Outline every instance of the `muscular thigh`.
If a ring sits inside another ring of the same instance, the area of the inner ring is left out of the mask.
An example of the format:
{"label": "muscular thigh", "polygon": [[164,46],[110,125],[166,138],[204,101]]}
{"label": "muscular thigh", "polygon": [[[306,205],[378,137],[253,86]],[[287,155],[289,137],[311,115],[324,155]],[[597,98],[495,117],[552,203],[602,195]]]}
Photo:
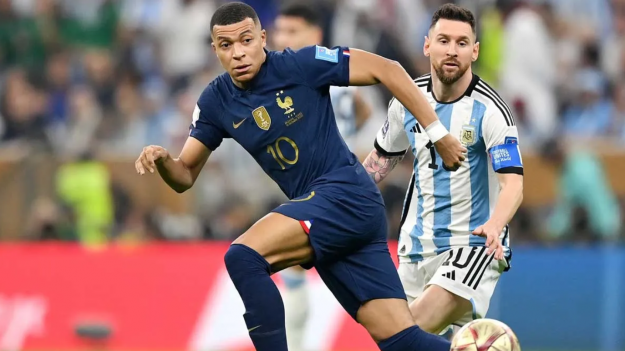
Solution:
{"label": "muscular thigh", "polygon": [[488,309],[490,299],[505,263],[494,260],[493,255],[487,255],[485,247],[460,247],[416,263],[402,263],[399,270],[402,281],[407,290],[416,300],[410,305],[413,316],[418,325],[427,331],[435,333],[441,331],[450,324],[462,325],[471,320],[485,316]]}
{"label": "muscular thigh", "polygon": [[270,213],[258,221],[243,234],[234,241],[233,244],[243,244],[255,250],[266,259],[271,266],[274,273],[291,266],[304,264],[313,260],[313,250],[309,242],[308,236],[303,229],[299,221],[288,217],[278,213]]}

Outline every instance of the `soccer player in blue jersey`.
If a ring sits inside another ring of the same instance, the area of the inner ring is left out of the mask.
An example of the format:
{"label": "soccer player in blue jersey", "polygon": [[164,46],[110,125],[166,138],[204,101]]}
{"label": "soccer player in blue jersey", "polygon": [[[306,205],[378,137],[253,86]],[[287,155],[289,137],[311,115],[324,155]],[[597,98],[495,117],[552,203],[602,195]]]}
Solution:
{"label": "soccer player in blue jersey", "polygon": [[358,160],[348,149],[339,134],[329,96],[329,85],[369,85],[382,83],[416,116],[432,140],[444,163],[451,169],[458,168],[464,159],[465,148],[444,128],[424,96],[402,67],[393,62],[373,54],[345,47],[327,48],[316,46],[302,48],[298,51],[271,52],[265,50],[266,36],[253,9],[242,3],[228,3],[218,8],[211,20],[212,46],[226,72],[210,83],[201,95],[193,114],[190,135],[178,158],[173,158],[162,146],[145,147],[135,165],[139,174],[158,172],[165,182],[177,192],[183,192],[192,186],[211,153],[216,150],[224,138],[233,138],[252,155],[263,169],[280,187],[290,200],[262,218],[232,243],[224,258],[227,271],[245,306],[244,318],[253,343],[257,351],[287,351],[284,308],[280,294],[270,275],[291,266],[315,267],[325,283],[348,313],[366,328],[382,351],[449,351],[449,341],[423,331],[414,324],[405,295],[386,243],[387,225],[383,201],[377,187]]}
{"label": "soccer player in blue jersey", "polygon": [[431,72],[415,80],[444,125],[468,150],[467,160],[456,172],[448,172],[441,167],[441,160],[433,148],[429,137],[420,123],[405,105],[394,99],[389,106],[387,121],[378,133],[373,150],[363,164],[376,182],[381,182],[410,148],[415,155],[414,170],[403,209],[398,250],[400,264],[399,271],[416,323],[424,330],[434,333],[440,333],[451,324],[461,326],[474,319],[484,317],[497,282],[502,272],[508,269],[511,256],[508,225],[523,199],[523,168],[515,122],[508,106],[489,85],[472,72],[471,65],[478,57],[479,45],[476,41],[475,18],[469,10],[447,3],[434,13],[424,50],[431,63]]}

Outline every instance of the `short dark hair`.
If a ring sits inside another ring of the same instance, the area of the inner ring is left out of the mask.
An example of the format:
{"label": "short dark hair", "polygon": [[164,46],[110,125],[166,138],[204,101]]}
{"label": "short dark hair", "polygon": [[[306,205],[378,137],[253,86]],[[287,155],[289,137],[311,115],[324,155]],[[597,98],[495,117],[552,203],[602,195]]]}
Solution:
{"label": "short dark hair", "polygon": [[463,22],[468,23],[471,27],[474,34],[476,33],[476,21],[474,16],[471,11],[463,7],[458,6],[454,4],[449,3],[442,6],[433,14],[430,29],[432,29],[440,19],[444,19]]}
{"label": "short dark hair", "polygon": [[257,13],[251,6],[241,2],[231,2],[220,6],[215,12],[211,18],[210,27],[212,32],[214,25],[228,25],[238,23],[248,18],[252,18],[256,24],[260,23]]}
{"label": "short dark hair", "polygon": [[280,10],[279,15],[287,17],[294,17],[301,18],[309,24],[315,26],[322,26],[321,17],[318,11],[313,7],[307,4],[304,4],[292,1],[292,2],[285,4]]}

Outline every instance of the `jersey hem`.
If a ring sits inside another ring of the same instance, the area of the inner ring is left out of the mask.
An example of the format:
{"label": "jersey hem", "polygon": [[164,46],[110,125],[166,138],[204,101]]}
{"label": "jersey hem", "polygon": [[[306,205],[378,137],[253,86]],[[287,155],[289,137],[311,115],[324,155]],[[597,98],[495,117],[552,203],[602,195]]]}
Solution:
{"label": "jersey hem", "polygon": [[374,147],[378,152],[384,156],[388,157],[392,157],[403,156],[406,152],[407,150],[400,151],[394,152],[390,152],[383,149],[379,144],[376,138],[374,141]]}

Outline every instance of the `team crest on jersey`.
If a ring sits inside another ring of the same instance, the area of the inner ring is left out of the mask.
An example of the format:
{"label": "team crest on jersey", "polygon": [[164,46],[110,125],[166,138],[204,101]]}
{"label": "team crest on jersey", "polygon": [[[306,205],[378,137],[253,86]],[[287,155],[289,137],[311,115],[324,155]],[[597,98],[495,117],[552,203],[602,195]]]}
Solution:
{"label": "team crest on jersey", "polygon": [[289,114],[293,112],[294,112],[293,105],[293,101],[291,97],[290,96],[286,96],[283,101],[281,97],[282,94],[284,94],[284,91],[280,91],[279,93],[276,93],[277,98],[276,99],[278,106],[284,110],[285,110],[284,114]]}
{"label": "team crest on jersey", "polygon": [[267,131],[270,128],[271,124],[271,118],[268,112],[264,106],[261,106],[252,111],[252,113],[254,120],[260,129]]}
{"label": "team crest on jersey", "polygon": [[475,127],[471,125],[466,125],[462,126],[461,136],[460,140],[463,145],[468,146],[475,144],[477,137],[476,139],[476,134]]}

